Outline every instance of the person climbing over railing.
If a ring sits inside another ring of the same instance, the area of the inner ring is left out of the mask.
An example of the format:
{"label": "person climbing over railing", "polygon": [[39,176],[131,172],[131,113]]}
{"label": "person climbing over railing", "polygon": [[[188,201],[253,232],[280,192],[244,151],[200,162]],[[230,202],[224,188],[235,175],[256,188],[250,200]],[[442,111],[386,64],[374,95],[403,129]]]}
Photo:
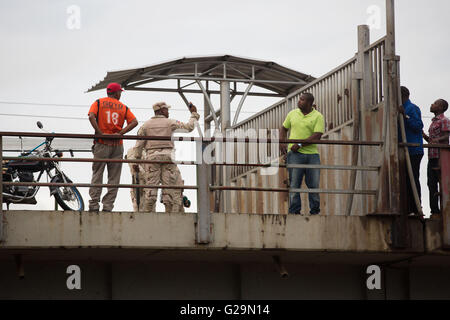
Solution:
{"label": "person climbing over railing", "polygon": [[[289,112],[280,130],[280,140],[285,140],[288,130],[290,130],[289,139],[308,140],[320,140],[325,129],[324,118],[322,114],[313,107],[314,97],[311,93],[302,93],[298,102],[298,108]],[[285,144],[280,144],[280,149],[283,154],[287,153],[287,164],[297,164],[320,165],[320,158],[317,145],[308,143],[303,143],[299,144],[289,144],[288,149]],[[320,182],[320,169],[302,168],[288,168],[289,178],[289,187],[292,189],[300,188],[302,184],[303,176],[305,176],[305,181],[308,188],[313,189],[318,189]],[[300,193],[294,192],[289,192],[289,214],[301,214],[301,202]],[[318,193],[309,193],[310,214],[315,215],[320,213],[320,198]]]}

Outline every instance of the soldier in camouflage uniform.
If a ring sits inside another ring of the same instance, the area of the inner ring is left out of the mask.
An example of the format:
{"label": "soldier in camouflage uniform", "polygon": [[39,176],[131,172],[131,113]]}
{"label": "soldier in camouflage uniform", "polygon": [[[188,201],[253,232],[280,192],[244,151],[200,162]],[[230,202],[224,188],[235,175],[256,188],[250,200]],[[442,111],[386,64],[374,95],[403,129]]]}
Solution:
{"label": "soldier in camouflage uniform", "polygon": [[[134,212],[142,211],[144,196],[144,188],[130,188],[130,194],[133,205]],[[133,184],[145,184],[145,176],[143,168],[135,163],[128,163],[129,165]],[[136,148],[132,147],[127,151],[126,159],[133,160],[138,159],[136,156]],[[137,193],[139,190],[139,206],[137,199]]]}
{"label": "soldier in camouflage uniform", "polygon": [[[147,136],[171,136],[174,131],[184,131],[191,132],[195,127],[195,123],[200,117],[195,106],[191,105],[190,109],[191,115],[189,122],[185,123],[169,118],[169,109],[171,107],[164,102],[160,102],[153,105],[155,116],[145,122],[143,126],[138,130],[138,135]],[[145,183],[149,185],[182,185],[181,175],[176,164],[172,163],[164,164],[149,163],[151,164],[144,164],[145,178]],[[168,161],[172,162],[172,154],[174,151],[174,145],[173,141],[153,140],[138,140],[136,143],[136,157],[149,160]],[[166,212],[181,212],[182,206],[182,189],[163,189],[162,196],[162,202],[164,203]],[[157,189],[153,189],[145,188],[144,195],[143,211],[155,212],[157,196]]]}

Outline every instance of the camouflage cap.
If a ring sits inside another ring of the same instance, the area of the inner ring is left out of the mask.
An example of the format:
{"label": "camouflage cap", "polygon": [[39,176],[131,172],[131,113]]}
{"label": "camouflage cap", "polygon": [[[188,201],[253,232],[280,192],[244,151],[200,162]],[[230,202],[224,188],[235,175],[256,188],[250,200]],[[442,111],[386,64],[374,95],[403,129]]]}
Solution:
{"label": "camouflage cap", "polygon": [[155,111],[159,110],[163,108],[167,108],[167,109],[171,108],[171,106],[166,104],[165,102],[158,102],[153,105],[153,110]]}

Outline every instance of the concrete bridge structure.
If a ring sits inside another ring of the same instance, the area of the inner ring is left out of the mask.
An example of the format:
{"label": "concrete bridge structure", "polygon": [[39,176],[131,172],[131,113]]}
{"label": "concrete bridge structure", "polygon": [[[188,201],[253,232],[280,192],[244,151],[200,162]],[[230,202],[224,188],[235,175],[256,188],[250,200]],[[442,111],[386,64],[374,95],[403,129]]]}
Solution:
{"label": "concrete bridge structure", "polygon": [[[399,75],[399,58],[395,53],[394,2],[387,0],[387,36],[370,44],[368,26],[358,26],[358,52],[345,63],[317,79],[273,64],[227,56],[205,59],[182,60],[158,66],[111,73],[91,90],[104,88],[108,82],[117,81],[129,90],[150,91],[157,89],[139,86],[163,79],[188,80],[197,84],[205,99],[205,128],[212,127],[223,134],[278,129],[287,113],[295,107],[302,92],[314,93],[318,110],[324,114],[327,130],[320,145],[322,161],[321,180],[321,216],[287,215],[288,188],[286,170],[282,165],[275,174],[265,175],[263,167],[275,162],[283,163],[278,152],[270,151],[263,140],[233,146],[235,151],[242,146],[247,166],[240,163],[234,153],[229,163],[197,163],[197,213],[98,212],[0,210],[0,299],[48,298],[63,299],[450,299],[450,178],[450,149],[441,149],[441,183],[442,213],[440,219],[421,219],[408,216],[405,207],[408,156],[397,135],[400,80]],[[241,122],[231,121],[230,100],[237,95],[242,96],[239,110],[254,84],[273,91],[272,96],[281,96],[280,102]],[[79,267],[81,274],[81,289],[69,289],[67,283],[74,265]],[[380,267],[380,288],[370,288],[368,266]],[[198,144],[200,152],[209,144],[216,144],[216,155],[226,155],[227,149],[218,141],[204,141]],[[230,89],[230,84],[237,81],[250,83],[245,93]],[[221,94],[221,109],[216,111],[209,98],[211,94]],[[208,88],[208,81],[220,81],[220,89],[216,92]],[[303,207],[307,209],[307,189],[301,189]],[[164,89],[184,95],[182,86],[172,89]],[[263,156],[256,164],[250,156],[255,153]],[[2,136],[15,135],[1,131]],[[267,138],[258,135],[250,138]]]}

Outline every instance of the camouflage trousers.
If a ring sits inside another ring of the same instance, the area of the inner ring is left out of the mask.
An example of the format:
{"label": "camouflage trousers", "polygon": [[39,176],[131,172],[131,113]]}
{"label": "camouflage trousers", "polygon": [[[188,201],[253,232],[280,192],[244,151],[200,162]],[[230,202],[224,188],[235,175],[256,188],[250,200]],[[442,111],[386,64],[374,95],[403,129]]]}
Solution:
{"label": "camouflage trousers", "polygon": [[[183,190],[181,189],[172,189],[174,190],[167,189],[163,189],[162,192],[161,202],[164,203],[164,198],[167,197],[172,197],[174,203],[171,208],[173,212],[180,212],[184,213],[183,198]],[[182,180],[181,172],[179,170],[178,166],[175,165],[175,175],[177,176],[176,183],[177,186],[183,186],[184,184],[184,180]],[[174,199],[173,194],[175,194],[175,198]],[[177,202],[181,200],[181,203]],[[171,212],[169,211],[165,210],[167,211],[165,212]],[[166,208],[167,210],[167,205]]]}
{"label": "camouflage trousers", "polygon": [[[180,172],[176,164],[172,163],[168,164],[160,164],[152,163],[150,164],[144,164],[145,173],[144,174],[145,184],[150,185],[160,185],[158,184],[174,186],[177,185],[183,186]],[[182,189],[162,189],[162,201],[165,206],[165,212],[184,212],[184,208],[182,202]],[[157,189],[144,188],[144,199],[142,211],[156,212]],[[153,149],[149,150],[145,150],[145,159],[149,160],[164,161],[172,161],[171,158],[170,153],[167,153],[161,149]],[[171,149],[166,150],[171,152]]]}

